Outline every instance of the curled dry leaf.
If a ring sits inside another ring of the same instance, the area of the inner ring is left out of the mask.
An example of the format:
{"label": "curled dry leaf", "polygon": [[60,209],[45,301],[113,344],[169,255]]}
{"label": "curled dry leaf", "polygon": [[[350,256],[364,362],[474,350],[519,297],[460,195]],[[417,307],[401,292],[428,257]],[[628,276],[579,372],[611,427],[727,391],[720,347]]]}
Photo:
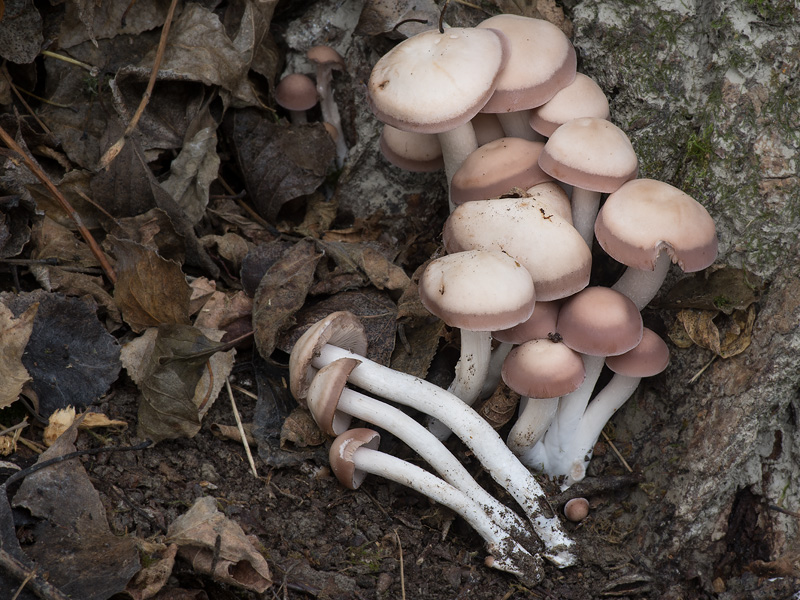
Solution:
{"label": "curled dry leaf", "polygon": [[176,519],[169,527],[167,535],[169,543],[177,544],[179,548],[179,555],[188,560],[196,571],[210,575],[219,581],[258,593],[266,591],[272,584],[270,570],[264,558],[254,547],[239,525],[217,510],[215,498],[203,497],[197,500],[187,513]]}
{"label": "curled dry leaf", "polygon": [[14,194],[13,196],[0,197],[0,258],[16,257],[31,237],[31,225],[36,217],[36,206],[33,201]]}
{"label": "curled dry leaf", "polygon": [[256,346],[262,357],[268,358],[276,347],[278,335],[294,323],[294,315],[304,304],[307,293],[313,281],[316,266],[322,255],[316,251],[314,243],[307,239],[294,245],[274,264],[270,267],[260,282],[255,295],[253,309],[253,326]]}
{"label": "curled dry leaf", "polygon": [[130,595],[133,600],[148,600],[154,597],[164,587],[172,573],[178,548],[177,544],[169,544],[160,554],[155,560],[136,574],[127,585],[125,592]]}
{"label": "curled dry leaf", "polygon": [[117,260],[115,267],[118,279],[114,291],[114,297],[126,322],[134,332],[141,332],[150,327],[162,324],[189,324],[189,300],[191,293],[189,286],[180,267],[176,262],[162,258],[154,251],[133,241],[110,237]]}
{"label": "curled dry leaf", "polygon": [[752,304],[745,310],[736,310],[730,316],[718,311],[687,309],[679,311],[672,329],[669,333],[670,339],[680,347],[686,348],[694,344],[710,350],[722,358],[727,358],[743,352],[750,344],[756,315],[756,304]]}
{"label": "curled dry leaf", "polygon": [[519,404],[520,396],[501,382],[492,395],[478,406],[475,410],[495,429],[499,429],[514,418]]}
{"label": "curled dry leaf", "polygon": [[23,312],[18,318],[14,318],[13,312],[0,301],[0,381],[4,382],[0,388],[0,408],[4,408],[16,401],[24,385],[30,378],[29,374],[22,362],[22,357],[33,329],[33,324],[39,305],[33,304]]}
{"label": "curled dry leaf", "polygon": [[711,311],[720,311],[729,315],[738,310],[745,310],[751,305],[759,301],[765,286],[761,278],[743,269],[723,266],[702,271],[681,279],[671,288],[660,305],[666,308],[689,309],[697,309]]}
{"label": "curled dry leaf", "polygon": [[303,448],[322,445],[326,440],[326,436],[317,425],[308,410],[302,409],[298,407],[286,418],[281,428],[280,439],[280,444],[281,448],[286,448],[288,442],[296,447]]}
{"label": "curled dry leaf", "polygon": [[71,406],[54,411],[50,416],[48,422],[43,433],[43,439],[45,446],[49,447],[74,423],[76,413],[74,407]]}

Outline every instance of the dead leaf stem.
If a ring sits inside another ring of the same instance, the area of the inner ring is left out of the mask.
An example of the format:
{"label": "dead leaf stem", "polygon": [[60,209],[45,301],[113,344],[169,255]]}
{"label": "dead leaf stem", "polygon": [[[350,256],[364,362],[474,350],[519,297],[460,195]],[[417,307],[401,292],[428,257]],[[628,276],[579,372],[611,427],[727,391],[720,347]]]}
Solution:
{"label": "dead leaf stem", "polygon": [[67,596],[57,588],[48,582],[40,576],[36,574],[35,568],[31,568],[5,550],[0,549],[0,569],[10,574],[17,579],[22,581],[23,585],[19,589],[20,592],[25,586],[35,595],[42,600],[70,600]]}
{"label": "dead leaf stem", "polygon": [[98,261],[107,277],[112,284],[116,283],[116,276],[107,258],[88,229],[84,224],[81,217],[55,185],[38,165],[0,125],[0,137],[8,148],[19,155],[27,167],[41,182],[76,225],[83,238]]}
{"label": "dead leaf stem", "polygon": [[137,126],[138,122],[150,100],[160,66],[165,52],[166,44],[174,14],[177,3],[177,0],[172,0],[165,20],[147,87],[143,95],[139,105],[131,120],[122,135],[104,154],[99,161],[98,168],[101,170],[107,169],[123,148],[126,142]]}

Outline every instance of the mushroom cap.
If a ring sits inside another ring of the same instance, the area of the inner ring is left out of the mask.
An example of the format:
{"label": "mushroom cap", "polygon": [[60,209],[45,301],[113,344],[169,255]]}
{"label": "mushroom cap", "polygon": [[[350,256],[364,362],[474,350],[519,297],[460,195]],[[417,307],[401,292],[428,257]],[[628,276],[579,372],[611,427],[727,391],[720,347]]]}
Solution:
{"label": "mushroom cap", "polygon": [[564,514],[567,519],[574,522],[580,522],[588,516],[590,507],[588,500],[585,498],[579,497],[570,499],[564,506]]}
{"label": "mushroom cap", "polygon": [[613,356],[629,351],[641,342],[643,329],[642,318],[635,304],[626,296],[610,288],[594,286],[586,288],[565,301],[560,309],[557,324],[557,331],[566,345],[580,353],[593,356]]}
{"label": "mushroom cap", "polygon": [[538,160],[544,146],[543,142],[535,142],[513,137],[503,137],[481,146],[467,157],[453,176],[450,189],[452,203],[458,205],[468,201],[485,200],[502,196],[515,187],[525,189],[546,181],[552,181],[551,177],[542,171],[538,164]]}
{"label": "mushroom cap", "polygon": [[508,198],[468,202],[457,207],[445,222],[443,239],[446,250],[451,253],[474,249],[502,251],[512,256],[525,266],[533,278],[537,299],[546,301],[566,297],[588,286],[591,267],[591,253],[586,243],[573,226],[531,198]]}
{"label": "mushroom cap", "polygon": [[608,119],[610,115],[608,100],[599,85],[591,78],[581,73],[576,73],[575,79],[568,85],[560,90],[546,103],[533,109],[530,118],[530,124],[533,129],[545,137],[550,137],[559,126],[573,119],[584,117],[593,117],[603,119]]}
{"label": "mushroom cap", "polygon": [[443,133],[466,123],[483,107],[494,91],[497,78],[507,59],[507,40],[502,33],[489,29],[463,28],[450,28],[441,33],[437,30],[426,31],[403,41],[378,60],[371,73],[368,84],[368,101],[373,112],[380,121],[406,131],[425,133]]}
{"label": "mushroom cap", "polygon": [[541,168],[557,180],[587,190],[608,193],[614,191],[627,181],[635,178],[638,172],[638,160],[632,145],[626,134],[618,127],[604,119],[592,117],[583,117],[568,121],[554,131],[546,143],[539,160]]}
{"label": "mushroom cap", "polygon": [[361,363],[357,359],[345,357],[334,361],[320,369],[314,376],[309,386],[306,401],[313,418],[322,431],[330,435],[338,435],[346,431],[352,420],[351,416],[337,410],[340,397],[347,383],[348,378],[353,369]]}
{"label": "mushroom cap", "polygon": [[515,15],[501,14],[487,19],[479,24],[477,28],[489,28],[501,31],[508,37],[510,50],[508,62],[499,78],[495,92],[483,108],[482,112],[499,113],[520,111],[544,104],[557,92],[571,82],[575,78],[577,60],[575,51],[569,40],[560,29],[548,21]]}
{"label": "mushroom cap", "polygon": [[526,191],[529,197],[540,203],[549,211],[556,214],[572,225],[573,223],[570,198],[561,186],[557,182],[551,181],[547,181],[528,188]]}
{"label": "mushroom cap", "polygon": [[662,372],[668,366],[670,355],[668,346],[660,336],[648,328],[644,328],[641,342],[633,349],[625,353],[615,356],[606,357],[606,365],[614,372],[624,376],[637,378],[650,377]]}
{"label": "mushroom cap", "polygon": [[380,138],[380,149],[383,155],[389,162],[398,167],[411,172],[432,172],[443,168],[444,164],[441,145],[437,136],[433,134],[426,134],[403,131],[389,125],[384,125]]}
{"label": "mushroom cap", "polygon": [[346,311],[339,311],[330,314],[313,325],[297,340],[290,355],[289,367],[290,371],[290,389],[294,397],[301,405],[305,404],[310,384],[317,370],[311,364],[313,359],[318,356],[322,348],[328,343],[345,349],[359,355],[365,355],[367,350],[368,342],[363,326],[356,316]]}
{"label": "mushroom cap", "polygon": [[343,57],[332,47],[325,45],[318,45],[310,48],[307,52],[307,58],[312,62],[319,65],[329,65],[335,69],[341,70],[345,68],[345,63]]}
{"label": "mushroom cap", "polygon": [[653,270],[659,254],[664,251],[686,272],[695,272],[711,266],[717,256],[718,244],[714,221],[703,206],[684,192],[666,183],[650,179],[641,179],[628,182],[610,195],[599,212],[595,225],[595,235],[601,247],[616,260],[628,266],[643,270]]}
{"label": "mushroom cap", "polygon": [[450,326],[473,331],[489,331],[511,327],[529,318],[534,309],[535,301],[534,285],[528,272],[520,263],[507,254],[497,251],[471,250],[448,255],[435,259],[428,264],[419,280],[419,297],[426,309],[440,318]]}
{"label": "mushroom cap", "polygon": [[476,137],[479,146],[484,145],[496,139],[507,136],[498,118],[495,114],[487,113],[478,113],[473,117],[471,121]]}
{"label": "mushroom cap", "polygon": [[279,105],[287,110],[294,111],[305,111],[315,106],[317,102],[317,93],[315,83],[308,76],[298,73],[292,73],[281,79],[275,90],[275,100]]}
{"label": "mushroom cap", "polygon": [[329,451],[329,460],[332,470],[338,479],[345,487],[355,490],[362,484],[367,474],[364,470],[356,469],[353,459],[354,454],[360,447],[364,446],[373,450],[377,450],[380,443],[380,435],[375,431],[365,428],[356,428],[347,431],[338,436],[333,442]]}
{"label": "mushroom cap", "polygon": [[515,344],[521,344],[531,340],[547,338],[549,334],[555,333],[557,318],[560,307],[560,301],[537,301],[533,313],[529,319],[509,329],[494,331],[492,333],[493,338],[499,342]]}
{"label": "mushroom cap", "polygon": [[526,342],[514,348],[508,355],[503,364],[501,374],[504,382],[513,390],[523,396],[540,399],[560,397],[576,390],[583,383],[585,376],[584,364],[579,354],[560,342],[553,342],[547,339],[534,339]]}

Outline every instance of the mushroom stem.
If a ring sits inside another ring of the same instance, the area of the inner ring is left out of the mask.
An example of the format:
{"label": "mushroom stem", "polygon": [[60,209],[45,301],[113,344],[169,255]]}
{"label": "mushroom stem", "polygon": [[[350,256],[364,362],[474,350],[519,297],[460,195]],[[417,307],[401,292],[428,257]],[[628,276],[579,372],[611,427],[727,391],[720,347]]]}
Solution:
{"label": "mushroom stem", "polygon": [[[470,121],[448,131],[438,134],[443,156],[447,185],[449,191],[453,176],[467,157],[478,148],[477,140],[474,129]],[[449,198],[450,213],[456,208],[453,202]]]}
{"label": "mushroom stem", "polygon": [[571,464],[567,452],[573,438],[581,423],[583,416],[603,367],[605,357],[582,354],[581,357],[584,363],[585,377],[583,384],[575,391],[560,398],[556,416],[541,441],[521,456],[520,461],[529,467],[552,476],[567,475]]}
{"label": "mushroom stem", "polygon": [[577,229],[589,247],[592,247],[594,236],[594,226],[596,218],[600,205],[601,193],[573,186],[571,199],[573,226]]}
{"label": "mushroom stem", "polygon": [[417,466],[385,453],[362,446],[355,451],[352,458],[357,469],[380,476],[413,489],[446,506],[460,515],[477,531],[485,541],[492,556],[486,559],[487,566],[511,573],[530,583],[538,583],[542,578],[541,566],[534,557],[512,539],[483,512],[478,504],[464,493],[432,474]]}
{"label": "mushroom stem", "polygon": [[631,299],[640,311],[654,298],[663,284],[671,264],[671,258],[667,251],[662,250],[659,254],[652,271],[645,270],[628,267],[612,288]]}
{"label": "mushroom stem", "polygon": [[[439,473],[443,479],[474,500],[496,524],[527,548],[534,548],[536,543],[524,521],[515,513],[492,496],[478,484],[464,467],[442,443],[423,426],[408,415],[393,406],[348,388],[344,388],[339,399],[337,411],[380,427],[404,442]],[[350,425],[339,425],[343,429]],[[342,431],[334,431],[338,435]]]}
{"label": "mushroom stem", "polygon": [[[471,406],[478,398],[488,374],[491,356],[491,332],[485,331],[471,331],[461,328],[461,354],[455,369],[455,376],[447,391],[458,397],[466,404]],[[451,431],[438,420],[431,420],[428,425],[429,430],[440,440],[446,440]]]}
{"label": "mushroom stem", "polygon": [[506,342],[500,342],[491,352],[488,372],[479,395],[480,398],[488,398],[495,392],[501,380],[502,365],[508,355],[514,347],[514,344]]}
{"label": "mushroom stem", "polygon": [[567,473],[566,485],[570,485],[584,478],[588,464],[591,459],[595,444],[606,424],[615,413],[633,394],[641,381],[641,377],[631,377],[615,373],[611,380],[596,396],[588,406],[578,428],[573,437],[567,453],[568,459],[572,461]]}
{"label": "mushroom stem", "polygon": [[521,506],[544,545],[544,556],[560,567],[575,565],[575,556],[569,551],[574,542],[567,536],[556,516],[547,516],[548,508],[544,491],[524,465],[518,460],[491,426],[472,409],[455,396],[429,382],[391,369],[327,343],[319,351],[319,355],[311,361],[313,367],[319,369],[338,359],[348,357],[359,361],[347,380],[352,384],[380,397],[411,407],[440,420],[467,445],[494,479],[510,493]]}
{"label": "mushroom stem", "polygon": [[524,397],[521,398],[519,415],[507,438],[507,444],[514,454],[518,456],[524,455],[525,451],[537,444],[547,431],[556,415],[559,404],[559,397],[543,399]]}
{"label": "mushroom stem", "polygon": [[323,120],[333,126],[336,131],[335,141],[337,154],[336,159],[337,167],[340,168],[343,166],[348,150],[341,123],[340,113],[333,94],[332,83],[332,69],[331,65],[319,64],[316,69],[316,87],[320,102],[321,113]]}
{"label": "mushroom stem", "polygon": [[497,113],[497,116],[506,135],[506,136],[539,142],[543,141],[545,138],[532,129],[530,125],[530,110],[522,110],[505,113]]}

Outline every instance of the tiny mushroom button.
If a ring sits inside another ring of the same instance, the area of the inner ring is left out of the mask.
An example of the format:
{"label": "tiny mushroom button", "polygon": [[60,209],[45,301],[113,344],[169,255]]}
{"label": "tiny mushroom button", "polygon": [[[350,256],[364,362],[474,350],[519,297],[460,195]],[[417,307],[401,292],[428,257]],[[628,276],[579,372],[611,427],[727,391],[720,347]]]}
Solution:
{"label": "tiny mushroom button", "polygon": [[302,124],[307,122],[306,111],[317,105],[317,91],[314,83],[308,76],[298,73],[292,73],[281,79],[275,90],[275,101],[290,113],[290,119],[293,124]]}

